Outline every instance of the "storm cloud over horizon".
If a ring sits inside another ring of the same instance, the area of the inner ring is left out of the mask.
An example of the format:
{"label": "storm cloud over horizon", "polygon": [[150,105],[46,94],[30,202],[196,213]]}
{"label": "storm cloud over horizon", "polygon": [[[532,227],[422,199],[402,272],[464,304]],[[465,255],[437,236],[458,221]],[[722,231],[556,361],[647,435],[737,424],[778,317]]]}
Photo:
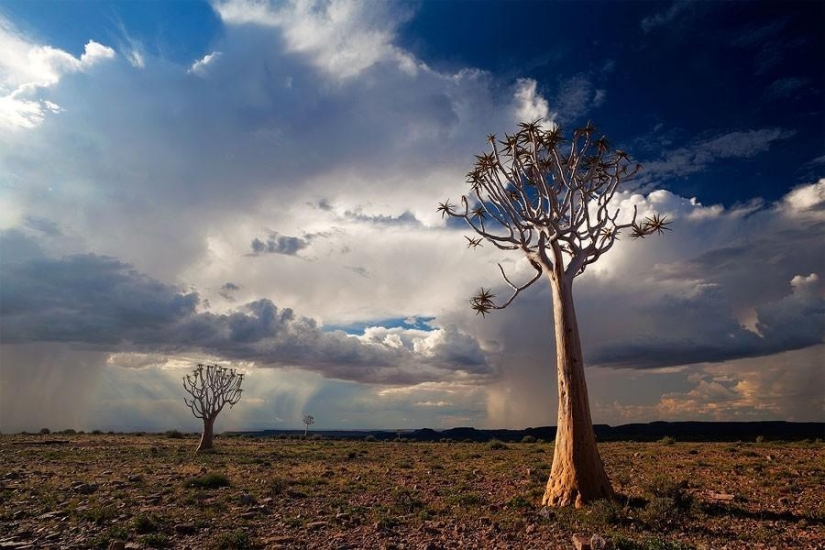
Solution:
{"label": "storm cloud over horizon", "polygon": [[[626,213],[668,216],[674,231],[639,241],[623,239],[576,281],[575,293],[595,422],[670,419],[757,419],[822,420],[825,415],[825,190],[820,129],[790,115],[803,105],[814,109],[823,84],[822,71],[761,64],[752,119],[709,105],[705,114],[674,112],[661,87],[652,106],[625,96],[624,79],[642,70],[617,37],[614,58],[594,49],[576,64],[563,54],[577,39],[537,46],[533,57],[510,67],[501,51],[485,60],[427,30],[440,7],[331,1],[273,3],[236,0],[191,6],[191,27],[163,49],[152,44],[150,31],[125,18],[118,30],[80,37],[76,28],[52,36],[21,6],[0,7],[0,320],[0,431],[49,427],[157,429],[192,425],[178,391],[180,376],[198,360],[227,362],[247,372],[245,396],[222,427],[291,427],[312,412],[319,428],[551,425],[556,405],[550,292],[540,283],[505,310],[483,318],[470,311],[468,298],[482,286],[506,295],[496,262],[519,279],[532,269],[518,254],[466,247],[467,229],[440,219],[437,203],[466,193],[465,174],[490,133],[512,132],[520,121],[541,118],[570,126],[592,118],[645,168],[614,201]],[[689,10],[668,15],[667,4],[634,6],[621,14],[633,31],[627,39],[653,63],[663,63],[650,44]],[[759,60],[756,18],[726,39],[731,56]],[[676,32],[661,47],[674,54],[687,47]],[[773,113],[781,100],[796,103],[780,116]],[[805,54],[821,60],[822,53],[804,45]],[[776,168],[777,158],[788,159],[788,170]],[[802,32],[793,25],[769,33]],[[198,28],[220,29],[204,38]],[[689,25],[711,24],[697,15]]]}

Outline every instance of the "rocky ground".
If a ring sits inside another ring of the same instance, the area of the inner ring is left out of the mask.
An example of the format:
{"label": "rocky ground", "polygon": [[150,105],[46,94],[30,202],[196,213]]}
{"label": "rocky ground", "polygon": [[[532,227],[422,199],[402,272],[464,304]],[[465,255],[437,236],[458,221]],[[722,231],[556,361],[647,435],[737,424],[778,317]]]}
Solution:
{"label": "rocky ground", "polygon": [[539,504],[552,459],[552,443],[434,443],[218,438],[214,454],[195,455],[196,437],[172,435],[41,434],[0,436],[0,548],[394,548],[398,549],[505,548],[574,548],[574,537],[619,549],[825,549],[825,445],[819,442],[785,443],[604,443],[599,447],[620,499],[614,503],[601,502],[580,510],[543,510]]}

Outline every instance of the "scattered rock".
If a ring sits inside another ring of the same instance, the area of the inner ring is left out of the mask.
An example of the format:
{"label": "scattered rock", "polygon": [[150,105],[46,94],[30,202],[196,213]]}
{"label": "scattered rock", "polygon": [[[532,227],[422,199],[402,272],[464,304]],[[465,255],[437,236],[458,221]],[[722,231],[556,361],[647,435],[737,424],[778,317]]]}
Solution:
{"label": "scattered rock", "polygon": [[67,516],[69,514],[64,511],[53,511],[51,512],[45,513],[37,517],[41,520],[55,519],[59,519]]}
{"label": "scattered rock", "polygon": [[598,534],[594,534],[590,540],[590,545],[593,550],[605,550],[607,547],[607,540]]}
{"label": "scattered rock", "polygon": [[293,498],[305,498],[308,496],[306,493],[292,489],[287,489],[286,494],[288,497]]}
{"label": "scattered rock", "polygon": [[251,505],[255,504],[255,497],[248,493],[242,493],[240,496],[240,500],[241,504],[246,505]]}
{"label": "scattered rock", "polygon": [[717,501],[727,502],[735,500],[735,495],[731,494],[714,492],[710,491],[708,495],[710,499]]}
{"label": "scattered rock", "polygon": [[240,517],[243,519],[252,519],[256,517],[258,515],[256,511],[250,511],[242,513],[241,512]]}
{"label": "scattered rock", "polygon": [[786,506],[790,504],[790,499],[787,497],[783,496],[778,499],[778,503],[781,505]]}
{"label": "scattered rock", "polygon": [[316,521],[309,523],[306,525],[306,529],[311,531],[320,529],[326,527],[328,527],[329,524],[325,521]]}
{"label": "scattered rock", "polygon": [[117,540],[111,540],[107,548],[109,550],[125,550],[126,546],[125,542]]}
{"label": "scattered rock", "polygon": [[186,523],[181,523],[183,524],[178,524],[174,526],[174,531],[179,534],[186,535],[194,534],[197,530],[194,524]]}
{"label": "scattered rock", "polygon": [[538,515],[543,518],[546,519],[550,519],[554,516],[552,509],[547,506],[543,506],[540,510]]}
{"label": "scattered rock", "polygon": [[128,482],[135,483],[141,482],[144,478],[140,475],[129,475],[127,479]]}
{"label": "scattered rock", "polygon": [[79,494],[89,495],[94,493],[99,489],[99,485],[94,483],[88,484],[90,483],[81,483],[74,486],[74,491]]}

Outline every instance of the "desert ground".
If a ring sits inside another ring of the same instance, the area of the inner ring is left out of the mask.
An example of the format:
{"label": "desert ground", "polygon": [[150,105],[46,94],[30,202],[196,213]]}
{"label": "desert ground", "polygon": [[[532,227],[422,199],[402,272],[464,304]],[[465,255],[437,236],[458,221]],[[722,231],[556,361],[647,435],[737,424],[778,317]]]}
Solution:
{"label": "desert ground", "polygon": [[215,453],[196,455],[197,435],[167,434],[36,434],[0,435],[0,548],[350,548],[423,549],[480,548],[574,548],[574,535],[617,549],[825,549],[825,445],[821,442],[688,443],[668,439],[652,443],[604,442],[599,447],[619,500],[599,503],[578,510],[541,508],[540,503],[552,460],[553,445],[549,442],[500,443],[380,441],[235,437],[217,437]]}

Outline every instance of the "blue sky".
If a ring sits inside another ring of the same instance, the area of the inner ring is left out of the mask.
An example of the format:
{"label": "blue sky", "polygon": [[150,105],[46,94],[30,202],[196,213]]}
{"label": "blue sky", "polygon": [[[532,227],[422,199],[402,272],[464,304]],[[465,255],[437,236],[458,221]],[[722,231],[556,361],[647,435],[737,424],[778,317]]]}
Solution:
{"label": "blue sky", "polygon": [[464,177],[487,134],[513,131],[518,121],[539,118],[570,128],[591,120],[644,167],[617,200],[624,209],[669,216],[675,230],[662,239],[622,242],[576,283],[594,419],[606,423],[659,420],[823,419],[825,127],[823,123],[824,7],[817,2],[299,2],[9,2],[0,4],[0,358],[0,429],[142,429],[197,428],[180,397],[180,376],[196,361],[228,362],[248,372],[246,397],[218,429],[300,427],[303,414],[314,414],[318,428],[551,425],[556,415],[550,292],[537,286],[509,309],[484,319],[473,315],[467,300],[481,286],[501,287],[496,262],[526,275],[525,261],[487,249],[466,250],[463,228],[441,220],[434,207],[465,192]]}

